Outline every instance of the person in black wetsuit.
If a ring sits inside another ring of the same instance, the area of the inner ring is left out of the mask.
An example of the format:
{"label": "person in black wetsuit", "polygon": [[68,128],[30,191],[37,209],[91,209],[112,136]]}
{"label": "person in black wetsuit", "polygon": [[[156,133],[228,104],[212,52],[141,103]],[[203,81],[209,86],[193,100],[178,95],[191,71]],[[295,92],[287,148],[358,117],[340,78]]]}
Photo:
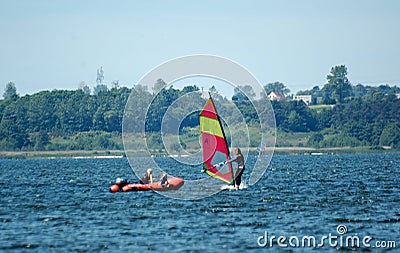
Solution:
{"label": "person in black wetsuit", "polygon": [[241,152],[240,148],[236,148],[235,151],[235,153],[236,157],[226,162],[230,163],[233,162],[237,162],[238,166],[238,167],[235,173],[235,186],[236,190],[240,188],[239,187],[241,183],[241,178],[243,173],[245,169],[244,160],[244,158]]}
{"label": "person in black wetsuit", "polygon": [[146,184],[153,183],[152,170],[153,169],[149,168],[146,173],[140,180],[140,184]]}

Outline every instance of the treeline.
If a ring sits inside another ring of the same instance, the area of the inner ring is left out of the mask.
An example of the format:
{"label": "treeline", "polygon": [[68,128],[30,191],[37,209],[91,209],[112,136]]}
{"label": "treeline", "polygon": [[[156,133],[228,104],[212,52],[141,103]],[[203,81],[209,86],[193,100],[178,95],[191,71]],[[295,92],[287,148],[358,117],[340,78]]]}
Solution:
{"label": "treeline", "polygon": [[[137,106],[151,103],[149,110],[145,113],[147,108],[142,109],[142,113],[134,117],[146,117],[146,132],[152,133],[150,142],[156,146],[161,143],[160,134],[162,120],[166,112],[174,101],[186,94],[190,94],[189,100],[193,105],[204,104],[206,100],[196,86],[188,86],[181,90],[171,87],[164,89],[153,99],[153,93],[138,85],[133,90],[125,87],[101,91],[95,94],[89,94],[81,90],[64,90],[44,91],[31,95],[19,97],[14,94],[6,99],[0,100],[0,150],[36,150],[123,149],[121,137],[123,115],[125,106],[131,92],[137,92],[136,101]],[[388,90],[376,89],[373,93],[369,90],[362,95],[354,95],[354,90],[360,90],[360,85],[351,86],[351,91],[344,96],[337,92],[337,103],[331,106],[315,107],[310,107],[301,101],[272,101],[278,131],[309,133],[307,145],[314,147],[369,146],[389,146],[400,149],[400,102],[392,88]],[[249,100],[239,94],[239,89],[234,93],[233,102],[243,115],[248,125],[257,124],[257,116]],[[199,126],[198,111],[186,117],[181,123],[180,128],[194,128]],[[221,96],[214,90],[213,97],[219,109],[229,111],[231,104],[225,107],[220,105],[229,104],[227,99]],[[237,115],[226,113],[227,117],[237,117]],[[133,129],[139,133],[143,129]],[[178,113],[180,107],[174,109]]]}
{"label": "treeline", "polygon": [[[346,103],[353,99],[357,98],[361,98],[365,100],[374,100],[376,96],[382,96],[382,94],[387,95],[395,95],[400,93],[400,88],[396,86],[392,87],[388,85],[370,86],[365,86],[362,84],[358,84],[352,87],[346,92],[346,96],[342,102]],[[318,86],[314,86],[311,90],[304,90],[297,92],[297,95],[312,95],[313,98],[320,98],[318,102],[321,104],[334,104],[339,103],[333,94],[331,85],[328,89],[324,86],[322,89]]]}
{"label": "treeline", "polygon": [[[146,132],[153,133],[159,133],[164,115],[173,102],[185,94],[192,93],[190,102],[194,104],[204,104],[205,100],[199,92],[199,88],[195,86],[188,86],[180,90],[172,87],[164,89],[153,98],[153,92],[137,84],[134,89],[124,87],[107,89],[91,94],[83,89],[73,90],[62,90],[44,91],[31,95],[19,97],[14,86],[11,92],[7,93],[6,99],[0,100],[0,150],[85,150],[108,149],[123,149],[121,134],[124,111],[129,95],[133,92],[138,93],[133,103],[139,107],[143,107],[132,119],[133,123],[140,120],[143,114],[146,118]],[[192,114],[183,121],[180,128],[199,126],[198,114]],[[144,130],[140,126],[132,132],[140,133]],[[148,110],[147,105],[151,105]]]}
{"label": "treeline", "polygon": [[[364,145],[375,146],[390,146],[394,148],[400,148],[400,101],[395,95],[391,94],[377,93],[372,96],[372,99],[355,98],[348,103],[335,106],[331,114],[325,115],[325,119],[322,123],[322,127],[330,127],[339,132],[341,138],[337,138],[336,141],[342,139],[346,140],[346,136],[350,139],[352,146]],[[326,143],[322,142],[323,145],[330,146],[337,143]]]}
{"label": "treeline", "polygon": [[[301,113],[293,112],[287,117],[304,125],[296,130],[308,131],[319,131],[311,136],[308,141],[308,146],[321,147],[364,146],[374,146],[379,149],[382,146],[389,146],[393,148],[400,148],[400,101],[398,96],[400,95],[400,88],[396,86],[382,85],[376,87],[366,86],[359,84],[353,86],[347,78],[347,68],[343,65],[331,67],[331,72],[327,75],[327,82],[320,90],[317,85],[310,90],[298,92],[298,95],[311,95],[315,98],[320,98],[320,103],[332,105],[333,109],[328,109],[321,110],[313,116],[308,113]],[[303,115],[303,122],[300,121],[300,115]]]}
{"label": "treeline", "polygon": [[366,100],[359,98],[352,100],[346,104],[342,104],[331,107],[315,108],[306,106],[303,102],[295,101],[278,102],[274,100],[272,103],[276,119],[276,123],[278,130],[290,133],[297,132],[311,133],[307,145],[312,147],[323,148],[331,147],[360,146],[389,146],[393,148],[400,148],[400,99],[393,95],[376,96],[374,100]]}
{"label": "treeline", "polygon": [[[111,135],[108,133],[120,133],[125,104],[132,89],[124,88],[113,89],[100,92],[96,95],[91,95],[86,93],[79,89],[74,91],[66,90],[43,91],[32,95],[27,95],[22,97],[14,96],[0,101],[0,150],[10,150],[33,149],[37,150],[50,149],[86,149],[89,144],[94,140],[98,142],[93,148],[122,148],[121,144],[117,145],[109,142]],[[57,144],[51,145],[51,139],[62,138]],[[74,136],[67,144],[63,144],[62,139],[65,139]],[[90,135],[78,134],[77,133],[93,132]],[[84,146],[85,141],[89,143]]]}
{"label": "treeline", "polygon": [[383,146],[389,146],[393,148],[400,148],[400,100],[395,95],[381,94],[375,94],[372,99],[355,98],[344,104],[338,104],[332,107],[307,107],[304,103],[296,101],[282,102],[273,102],[277,125],[278,129],[287,132],[309,132],[308,146],[320,148],[352,146],[370,146],[374,147]]}

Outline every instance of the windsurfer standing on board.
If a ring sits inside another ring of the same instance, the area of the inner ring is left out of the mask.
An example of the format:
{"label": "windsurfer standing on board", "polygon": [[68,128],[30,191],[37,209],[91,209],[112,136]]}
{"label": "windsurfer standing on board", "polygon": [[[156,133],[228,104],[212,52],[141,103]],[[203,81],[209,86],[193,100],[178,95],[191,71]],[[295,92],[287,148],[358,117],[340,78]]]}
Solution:
{"label": "windsurfer standing on board", "polygon": [[243,173],[245,169],[244,162],[244,158],[241,152],[240,148],[236,148],[235,151],[235,153],[236,157],[226,162],[228,163],[237,162],[238,166],[238,167],[235,173],[235,189],[238,190],[241,183],[241,178]]}

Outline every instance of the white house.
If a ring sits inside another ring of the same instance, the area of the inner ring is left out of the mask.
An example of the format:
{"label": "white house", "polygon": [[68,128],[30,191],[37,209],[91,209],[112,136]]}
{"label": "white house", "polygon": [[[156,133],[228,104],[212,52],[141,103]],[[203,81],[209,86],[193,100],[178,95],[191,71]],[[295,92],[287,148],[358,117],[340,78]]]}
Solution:
{"label": "white house", "polygon": [[286,100],[286,98],[284,94],[280,92],[278,92],[272,91],[274,92],[270,92],[267,97],[270,101],[281,101]]}
{"label": "white house", "polygon": [[311,105],[312,103],[312,95],[295,95],[294,98],[294,100],[298,101],[302,101],[307,105]]}

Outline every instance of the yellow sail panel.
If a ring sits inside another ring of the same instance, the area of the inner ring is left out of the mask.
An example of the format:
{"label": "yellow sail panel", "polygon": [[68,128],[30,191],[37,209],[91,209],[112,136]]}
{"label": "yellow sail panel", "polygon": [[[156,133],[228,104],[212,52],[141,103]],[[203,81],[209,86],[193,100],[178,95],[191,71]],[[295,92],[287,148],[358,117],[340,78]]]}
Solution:
{"label": "yellow sail panel", "polygon": [[203,132],[209,133],[213,135],[218,136],[222,138],[224,138],[224,134],[223,134],[219,121],[216,119],[214,119],[206,117],[200,117],[200,131]]}

